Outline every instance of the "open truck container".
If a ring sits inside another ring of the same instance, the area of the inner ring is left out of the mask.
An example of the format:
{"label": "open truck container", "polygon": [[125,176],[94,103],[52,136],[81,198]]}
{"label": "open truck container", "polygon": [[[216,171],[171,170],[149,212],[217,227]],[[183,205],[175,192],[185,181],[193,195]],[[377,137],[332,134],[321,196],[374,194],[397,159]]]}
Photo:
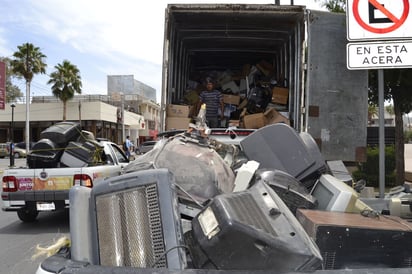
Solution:
{"label": "open truck container", "polygon": [[[263,60],[273,66],[277,79],[283,79],[289,91],[287,106],[281,110],[286,112],[294,128],[298,131],[307,131],[312,135],[318,144],[326,160],[364,161],[366,153],[367,101],[367,71],[348,71],[346,64],[346,18],[344,14],[308,10],[302,6],[281,6],[270,4],[169,4],[166,11],[161,108],[162,131],[165,129],[166,105],[179,103],[184,96],[189,82],[197,75],[209,71],[241,71],[245,64],[255,65]],[[248,82],[249,88],[255,83]]]}

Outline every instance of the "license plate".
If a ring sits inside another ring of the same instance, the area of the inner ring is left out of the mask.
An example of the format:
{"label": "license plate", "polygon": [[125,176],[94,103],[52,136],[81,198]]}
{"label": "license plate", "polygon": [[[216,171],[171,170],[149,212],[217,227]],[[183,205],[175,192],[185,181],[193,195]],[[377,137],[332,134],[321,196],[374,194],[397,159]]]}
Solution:
{"label": "license plate", "polygon": [[38,211],[51,211],[55,210],[55,204],[53,202],[49,203],[42,203],[38,202],[36,206]]}

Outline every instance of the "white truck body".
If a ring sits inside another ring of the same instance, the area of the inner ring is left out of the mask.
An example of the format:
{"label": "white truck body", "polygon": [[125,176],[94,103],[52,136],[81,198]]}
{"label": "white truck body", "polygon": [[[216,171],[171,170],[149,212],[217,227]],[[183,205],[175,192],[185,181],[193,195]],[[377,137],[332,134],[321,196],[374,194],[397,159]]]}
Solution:
{"label": "white truck body", "polygon": [[[264,60],[273,66],[277,78],[283,78],[289,90],[288,102],[281,111],[286,112],[294,128],[299,132],[304,131],[310,133],[318,144],[326,160],[364,161],[366,153],[367,101],[367,71],[348,71],[346,64],[346,18],[344,14],[308,10],[302,6],[279,6],[271,4],[170,4],[166,9],[161,107],[163,127],[166,120],[166,108],[168,104],[179,104],[183,99],[192,81],[200,79],[209,72],[232,71],[237,76],[236,81],[245,80],[242,75],[243,65],[255,65]],[[254,84],[249,82],[250,88]]]}
{"label": "white truck body", "polygon": [[30,221],[34,220],[39,211],[51,211],[65,208],[69,206],[69,192],[70,188],[76,185],[81,185],[89,187],[98,184],[99,180],[110,177],[116,176],[121,174],[124,167],[128,164],[128,160],[120,148],[114,143],[107,141],[99,141],[102,145],[107,159],[105,163],[101,165],[81,167],[38,168],[14,168],[6,169],[3,174],[2,185],[2,211],[17,211],[20,218],[24,221]]}

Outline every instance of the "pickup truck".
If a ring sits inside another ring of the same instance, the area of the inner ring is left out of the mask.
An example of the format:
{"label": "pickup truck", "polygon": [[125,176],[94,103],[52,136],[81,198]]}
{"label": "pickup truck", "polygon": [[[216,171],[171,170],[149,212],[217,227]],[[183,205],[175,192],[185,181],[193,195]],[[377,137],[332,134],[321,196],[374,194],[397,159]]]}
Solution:
{"label": "pickup truck", "polygon": [[97,165],[81,167],[32,168],[23,167],[6,169],[3,174],[2,183],[2,192],[1,194],[3,211],[15,211],[22,222],[34,222],[41,211],[52,211],[67,208],[69,205],[69,190],[74,186],[83,186],[92,187],[97,184],[102,179],[115,176],[122,174],[124,167],[128,165],[129,161],[119,146],[112,142],[105,140],[96,140],[103,149],[103,153],[105,161]]}

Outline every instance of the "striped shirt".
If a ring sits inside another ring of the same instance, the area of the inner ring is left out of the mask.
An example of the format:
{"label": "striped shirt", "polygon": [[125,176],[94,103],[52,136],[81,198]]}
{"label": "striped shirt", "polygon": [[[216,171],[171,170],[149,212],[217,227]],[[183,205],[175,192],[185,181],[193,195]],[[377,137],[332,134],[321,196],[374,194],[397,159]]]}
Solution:
{"label": "striped shirt", "polygon": [[223,100],[223,96],[220,91],[216,90],[212,90],[214,91],[202,91],[200,95],[200,100],[201,102],[206,104],[206,117],[209,118],[215,118],[218,116],[218,112],[221,105],[221,101]]}

